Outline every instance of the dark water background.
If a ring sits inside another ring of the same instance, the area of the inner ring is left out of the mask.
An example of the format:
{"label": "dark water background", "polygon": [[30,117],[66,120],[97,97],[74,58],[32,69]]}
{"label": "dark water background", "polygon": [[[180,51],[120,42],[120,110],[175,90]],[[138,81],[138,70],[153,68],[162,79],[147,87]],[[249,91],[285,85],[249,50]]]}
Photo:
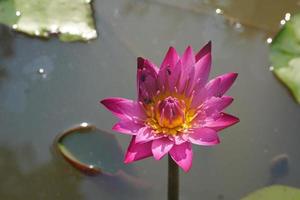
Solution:
{"label": "dark water background", "polygon": [[[300,162],[299,145],[300,107],[269,70],[268,49],[267,38],[273,36],[280,27],[279,23],[286,13],[295,13],[300,7],[299,1],[285,0],[276,1],[266,0],[225,0],[181,1],[157,0],[153,1],[131,0],[96,0],[94,4],[97,27],[100,37],[96,40],[89,43],[63,43],[56,39],[42,40],[15,33],[4,26],[0,26],[0,199],[6,200],[29,199],[57,200],[132,199],[166,199],[167,179],[167,159],[157,162],[151,158],[134,164],[135,174],[142,183],[127,183],[124,179],[100,176],[92,177],[83,175],[55,154],[53,142],[57,134],[81,122],[89,122],[102,129],[110,131],[115,119],[97,103],[100,99],[110,96],[117,96],[135,98],[136,56],[145,56],[159,64],[169,46],[173,44],[181,53],[189,43],[197,50],[209,40],[213,42],[213,76],[230,71],[237,71],[240,75],[230,93],[236,99],[228,111],[240,118],[241,123],[222,132],[222,143],[214,148],[195,147],[193,169],[187,174],[181,172],[181,200],[209,200],[222,199],[235,200],[272,182],[293,186],[300,187]],[[289,174],[283,173],[274,180],[270,176],[270,161],[279,154],[287,154]],[[127,146],[130,137],[115,134],[124,151]],[[218,7],[223,10],[223,15],[217,15],[215,11]]]}

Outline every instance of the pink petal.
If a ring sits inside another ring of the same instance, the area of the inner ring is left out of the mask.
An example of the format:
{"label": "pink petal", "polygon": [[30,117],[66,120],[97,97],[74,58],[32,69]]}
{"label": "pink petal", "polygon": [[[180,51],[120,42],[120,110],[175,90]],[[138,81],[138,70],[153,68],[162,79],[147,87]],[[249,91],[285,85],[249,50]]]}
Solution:
{"label": "pink petal", "polygon": [[189,94],[193,86],[195,74],[195,67],[194,69],[195,62],[195,58],[193,50],[191,46],[188,46],[183,55],[181,59],[182,64],[181,75],[178,87],[180,93],[183,93],[185,90],[187,93],[187,97]]}
{"label": "pink petal", "polygon": [[123,98],[108,98],[103,100],[99,103],[101,103],[116,116],[121,119],[138,120],[145,120],[146,118],[146,116],[142,107],[138,102],[131,100]]}
{"label": "pink petal", "polygon": [[192,99],[191,108],[196,108],[200,106],[206,99],[207,95],[207,91],[206,88],[197,88],[197,89],[193,91],[192,95]]}
{"label": "pink petal", "polygon": [[138,97],[139,101],[141,101],[145,103],[149,103],[154,95],[155,95],[158,89],[157,80],[158,72],[158,68],[150,61],[146,59],[139,57],[137,61],[138,62],[137,73],[137,81],[138,93]]}
{"label": "pink petal", "polygon": [[196,55],[196,62],[202,58],[204,56],[209,53],[211,53],[211,41],[209,41]]}
{"label": "pink petal", "polygon": [[188,46],[181,58],[182,64],[184,68],[184,71],[187,67],[188,68],[192,67],[195,63],[195,56],[193,50],[191,46]]}
{"label": "pink petal", "polygon": [[136,135],[139,129],[143,127],[144,126],[143,124],[139,124],[132,121],[130,120],[125,119],[121,120],[113,126],[112,130],[126,134],[132,135]]}
{"label": "pink petal", "polygon": [[169,153],[173,160],[186,172],[188,172],[190,169],[192,165],[193,154],[191,144],[190,142],[186,142],[179,145],[174,145],[172,149],[171,149]]}
{"label": "pink petal", "polygon": [[221,82],[221,79],[217,77],[218,78],[213,79],[207,83],[205,87],[207,92],[207,98],[209,98],[213,96],[217,96],[217,94],[218,94]]}
{"label": "pink petal", "polygon": [[190,96],[194,88],[195,82],[196,84],[195,78],[196,80],[195,67],[192,67],[190,70],[190,71],[187,77],[186,83],[185,94],[186,96]]}
{"label": "pink petal", "polygon": [[147,157],[152,156],[152,149],[151,151],[152,142],[142,143],[144,144],[139,143],[135,143],[135,136],[133,136],[131,141],[128,147],[127,152],[125,156],[124,163],[129,163],[146,158]]}
{"label": "pink petal", "polygon": [[148,142],[155,139],[159,139],[159,138],[163,137],[162,134],[155,134],[151,128],[147,127],[144,127],[140,129],[137,134],[135,140],[136,143],[143,143]]}
{"label": "pink petal", "polygon": [[239,119],[234,116],[225,113],[221,113],[221,116],[215,120],[211,120],[206,122],[204,125],[206,127],[211,128],[217,131],[219,131],[223,129],[233,125],[239,122]]}
{"label": "pink petal", "polygon": [[213,97],[205,102],[204,104],[205,104],[204,108],[207,116],[211,116],[212,114],[221,112],[223,110],[227,107],[233,102],[233,98],[228,96],[224,96],[222,97]]}
{"label": "pink petal", "polygon": [[232,85],[236,79],[238,75],[237,73],[228,73],[217,77],[221,79],[220,87],[218,92],[218,96],[221,96],[225,94],[226,92]]}
{"label": "pink petal", "polygon": [[150,70],[151,71],[155,71],[152,73],[157,74],[158,74],[159,69],[154,63],[147,59],[140,57],[138,57],[137,60],[137,67],[140,69],[146,68]]}
{"label": "pink petal", "polygon": [[[180,59],[177,52],[176,53],[176,49],[172,47],[170,47],[161,65],[160,69],[158,73],[158,86],[161,91],[163,91],[166,89],[169,77],[174,72],[173,68],[177,66],[176,65]],[[176,69],[175,72],[178,73],[178,69]]]}
{"label": "pink petal", "polygon": [[174,67],[177,63],[179,59],[180,59],[176,50],[174,47],[170,47],[167,53],[166,54],[164,59],[161,65],[161,66],[160,70],[165,67],[167,66]]}
{"label": "pink petal", "polygon": [[198,61],[195,65],[195,73],[194,84],[192,90],[193,91],[189,94],[193,96],[192,107],[195,108],[199,106],[199,105],[211,95],[211,92],[217,92],[219,88],[218,89],[219,85],[220,82],[210,81],[204,88],[204,86],[207,82],[209,74],[211,67],[211,54],[209,53],[199,59]]}
{"label": "pink petal", "polygon": [[193,143],[194,144],[206,146],[212,146],[220,143],[220,141],[217,133],[215,130],[208,128],[200,128],[192,131],[189,135],[189,141]]}
{"label": "pink petal", "polygon": [[152,144],[152,149],[153,157],[157,160],[159,160],[170,151],[170,150],[173,146],[175,144],[166,137],[159,139],[153,141]]}
{"label": "pink petal", "polygon": [[171,91],[175,91],[175,86],[178,90],[177,86],[179,81],[180,81],[182,65],[181,60],[179,60],[176,65],[172,68],[170,68],[166,69],[169,70],[168,73],[168,82],[169,90]]}
{"label": "pink petal", "polygon": [[209,53],[205,55],[198,60],[195,65],[195,77],[196,75],[195,81],[195,85],[198,87],[202,87],[207,83],[209,75],[211,68],[211,54]]}
{"label": "pink petal", "polygon": [[200,105],[206,100],[210,98],[216,94],[218,93],[221,81],[221,79],[220,78],[216,78],[207,83],[206,86],[204,88],[202,87],[195,88],[192,102],[191,106],[192,108],[196,108]]}
{"label": "pink petal", "polygon": [[178,79],[180,68],[178,70],[177,62],[180,60],[175,48],[171,47],[170,47],[166,55],[164,60],[161,65],[160,69],[158,73],[158,86],[161,91],[163,91],[169,88],[168,85],[169,82],[175,81],[176,80],[170,80],[173,79]]}
{"label": "pink petal", "polygon": [[170,138],[168,139],[172,141],[177,145],[181,144],[187,141],[188,139],[187,134],[181,134],[179,135],[172,136],[174,135],[172,135],[167,138]]}

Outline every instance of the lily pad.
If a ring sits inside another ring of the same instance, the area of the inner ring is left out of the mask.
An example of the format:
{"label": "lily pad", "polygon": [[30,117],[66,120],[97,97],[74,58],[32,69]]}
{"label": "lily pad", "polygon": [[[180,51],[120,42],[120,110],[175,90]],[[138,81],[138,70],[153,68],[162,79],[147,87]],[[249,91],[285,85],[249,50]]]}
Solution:
{"label": "lily pad", "polygon": [[71,165],[80,170],[90,175],[96,175],[102,173],[109,175],[115,175],[121,170],[129,172],[131,171],[130,166],[126,166],[123,163],[123,153],[116,139],[113,135],[102,130],[100,130],[93,126],[84,124],[84,126],[81,126],[68,130],[58,137],[56,143],[59,151],[63,156]]}
{"label": "lily pad", "polygon": [[242,200],[299,200],[300,198],[300,189],[295,188],[286,186],[278,185],[273,185],[275,186],[266,187],[256,191],[241,199]]}
{"label": "lily pad", "polygon": [[300,103],[300,13],[292,17],[290,21],[289,20],[276,36],[273,41],[271,45],[271,49],[270,58],[274,69],[273,71],[278,78],[287,86],[294,96],[298,103]]}
{"label": "lily pad", "polygon": [[91,0],[71,0],[73,1],[65,0],[0,0],[0,23],[2,23],[11,26],[16,30],[33,36],[37,36],[47,38],[52,34],[57,34],[62,41],[76,41],[81,40],[85,41],[97,38],[97,32],[96,32],[92,14]]}
{"label": "lily pad", "polygon": [[0,23],[5,24],[11,26],[17,23],[19,17],[16,15],[15,2],[16,1],[10,0],[0,0]]}

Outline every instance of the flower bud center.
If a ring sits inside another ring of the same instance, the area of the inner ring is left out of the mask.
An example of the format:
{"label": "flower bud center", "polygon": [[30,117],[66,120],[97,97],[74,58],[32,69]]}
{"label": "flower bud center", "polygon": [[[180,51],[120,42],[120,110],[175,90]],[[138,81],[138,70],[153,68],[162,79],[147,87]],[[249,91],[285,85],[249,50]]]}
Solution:
{"label": "flower bud center", "polygon": [[180,126],[184,123],[185,119],[185,105],[184,101],[183,101],[171,96],[168,97],[158,102],[157,103],[155,110],[156,119],[160,126],[166,128],[174,128]]}

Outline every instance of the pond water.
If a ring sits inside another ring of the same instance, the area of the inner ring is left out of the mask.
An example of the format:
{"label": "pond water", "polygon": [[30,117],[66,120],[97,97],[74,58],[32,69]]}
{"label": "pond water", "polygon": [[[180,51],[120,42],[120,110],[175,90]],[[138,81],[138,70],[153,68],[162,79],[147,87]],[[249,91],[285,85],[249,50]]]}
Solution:
{"label": "pond water", "polygon": [[[158,162],[151,158],[132,164],[130,169],[132,176],[125,175],[115,176],[87,176],[74,168],[58,155],[54,147],[53,143],[58,134],[82,122],[88,122],[103,130],[111,132],[111,127],[116,120],[112,115],[99,105],[99,100],[109,96],[117,96],[135,98],[136,56],[145,56],[159,64],[169,46],[174,45],[181,53],[189,43],[197,50],[209,40],[213,42],[213,76],[230,71],[238,72],[239,76],[230,93],[236,100],[227,111],[238,116],[242,122],[221,132],[222,143],[214,148],[194,147],[194,160],[192,170],[187,174],[181,171],[180,176],[181,181],[180,190],[181,200],[196,200],[239,199],[248,193],[272,183],[276,183],[300,187],[299,123],[300,119],[300,107],[269,70],[270,64],[268,57],[269,49],[266,39],[273,36],[280,27],[280,22],[288,12],[292,14],[300,8],[299,1],[285,0],[275,1],[269,0],[205,0],[201,1],[157,0],[152,1],[142,0],[99,0],[94,2],[95,18],[100,37],[88,43],[63,43],[57,39],[41,40],[17,33],[3,26],[0,27],[0,193],[0,199],[10,200],[25,199],[62,200],[125,199],[166,199],[167,185],[167,159]],[[288,167],[282,167],[287,173],[274,174],[274,167],[269,164],[278,154],[287,159]],[[124,151],[129,143],[130,137],[113,133]],[[104,149],[108,155],[111,149]]]}

